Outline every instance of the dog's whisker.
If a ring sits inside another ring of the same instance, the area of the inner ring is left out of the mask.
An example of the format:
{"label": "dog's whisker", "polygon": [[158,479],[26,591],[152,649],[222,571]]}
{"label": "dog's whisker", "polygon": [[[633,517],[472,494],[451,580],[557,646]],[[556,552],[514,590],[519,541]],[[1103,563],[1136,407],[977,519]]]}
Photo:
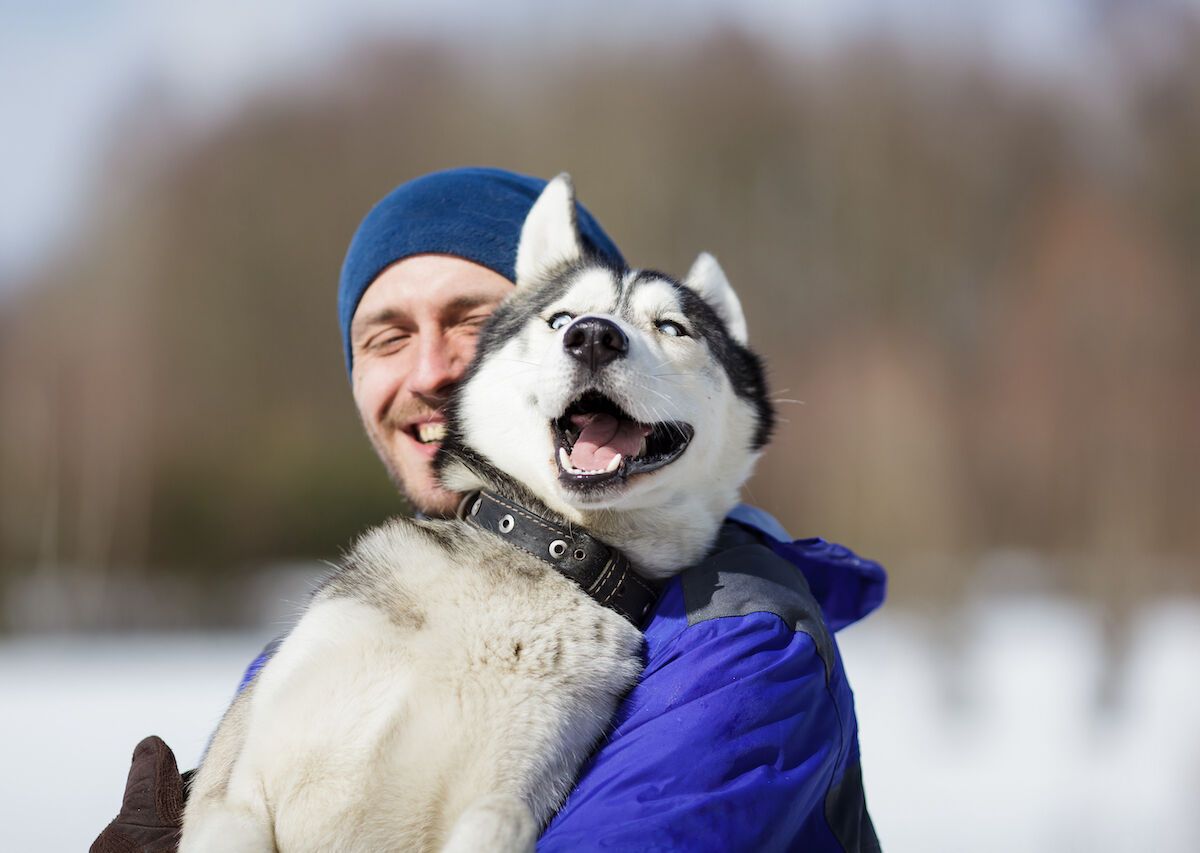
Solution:
{"label": "dog's whisker", "polygon": [[670,396],[658,390],[651,387],[647,384],[634,379],[631,379],[627,381],[636,388],[656,395],[669,402],[673,401]]}

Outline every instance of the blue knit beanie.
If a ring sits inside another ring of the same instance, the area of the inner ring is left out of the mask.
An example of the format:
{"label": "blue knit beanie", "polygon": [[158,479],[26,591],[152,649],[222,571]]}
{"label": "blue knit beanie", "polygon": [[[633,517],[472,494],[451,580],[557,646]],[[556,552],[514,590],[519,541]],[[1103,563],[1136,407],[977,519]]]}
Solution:
{"label": "blue knit beanie", "polygon": [[[473,167],[448,170],[422,176],[397,187],[368,213],[352,238],[341,272],[338,298],[338,309],[348,372],[352,369],[350,324],[362,296],[377,276],[394,263],[409,256],[426,253],[450,254],[478,263],[515,282],[515,266],[518,243],[525,218],[547,181],[498,169]],[[586,250],[616,265],[625,266],[619,250],[586,209],[577,203],[577,222]]]}

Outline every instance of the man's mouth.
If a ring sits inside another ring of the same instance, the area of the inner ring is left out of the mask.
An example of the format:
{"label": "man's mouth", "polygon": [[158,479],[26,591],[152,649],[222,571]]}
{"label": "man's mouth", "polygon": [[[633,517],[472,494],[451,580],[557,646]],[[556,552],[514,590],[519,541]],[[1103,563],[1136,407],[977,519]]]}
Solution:
{"label": "man's mouth", "polygon": [[410,425],[406,431],[419,443],[425,445],[440,443],[446,438],[446,425],[442,422],[423,422]]}
{"label": "man's mouth", "polygon": [[589,486],[656,470],[670,464],[684,452],[694,435],[693,427],[681,422],[641,423],[628,415],[613,400],[591,390],[570,405],[561,417],[550,423],[557,449],[556,456],[560,482],[572,486]]}

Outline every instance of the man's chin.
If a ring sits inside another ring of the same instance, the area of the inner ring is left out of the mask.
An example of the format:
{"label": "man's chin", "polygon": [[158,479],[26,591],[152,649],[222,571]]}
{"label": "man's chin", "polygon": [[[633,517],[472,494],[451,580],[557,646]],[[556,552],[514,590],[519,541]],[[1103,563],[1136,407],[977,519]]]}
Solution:
{"label": "man's chin", "polygon": [[[457,509],[461,496],[443,488],[433,475],[431,460],[423,456],[414,458],[415,454],[405,454],[407,447],[388,447],[372,437],[372,442],[393,483],[417,512],[432,517],[452,516]],[[403,436],[402,441],[411,441],[407,436]]]}
{"label": "man's chin", "polygon": [[434,480],[431,475],[407,477],[400,476],[398,472],[390,470],[392,480],[416,511],[431,517],[446,517],[454,514],[461,499],[461,495],[447,490]]}

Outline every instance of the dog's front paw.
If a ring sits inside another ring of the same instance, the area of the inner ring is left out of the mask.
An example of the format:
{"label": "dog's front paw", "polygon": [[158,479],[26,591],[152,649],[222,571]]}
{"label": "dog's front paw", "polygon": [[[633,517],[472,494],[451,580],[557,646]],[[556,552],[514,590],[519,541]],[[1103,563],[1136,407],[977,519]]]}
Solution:
{"label": "dog's front paw", "polygon": [[506,794],[492,794],[476,801],[459,816],[441,853],[477,853],[481,851],[495,851],[499,853],[530,853],[534,852],[537,835],[537,827],[532,814],[526,804],[517,797]]}

